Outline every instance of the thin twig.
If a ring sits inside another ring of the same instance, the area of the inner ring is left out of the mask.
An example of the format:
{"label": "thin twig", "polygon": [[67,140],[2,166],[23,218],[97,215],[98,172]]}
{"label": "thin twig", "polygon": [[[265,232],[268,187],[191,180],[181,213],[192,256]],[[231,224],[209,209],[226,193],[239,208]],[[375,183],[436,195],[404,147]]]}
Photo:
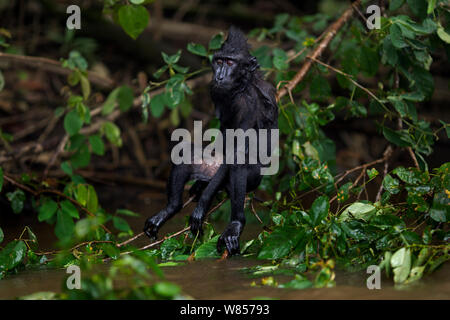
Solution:
{"label": "thin twig", "polygon": [[[137,250],[143,250],[156,246],[161,243],[168,239],[175,237],[184,233],[190,230],[190,226],[188,226],[169,236],[167,236],[161,239],[142,247]],[[227,199],[224,199],[221,201],[215,206],[211,209],[210,209],[206,215],[205,219],[212,213],[220,207]],[[130,251],[126,252],[121,252],[121,255],[128,254],[132,252],[133,251]],[[107,258],[106,261],[108,260]]]}
{"label": "thin twig", "polygon": [[[145,234],[146,233],[142,232],[138,234],[127,240],[116,245],[117,247],[121,247],[137,239]],[[182,208],[185,208],[188,204],[192,202],[195,197],[195,195],[191,197],[184,203]]]}
{"label": "thin twig", "polygon": [[[78,207],[83,211],[90,216],[95,217],[95,215],[86,208],[79,203],[79,202],[72,198],[57,190],[50,189],[46,189],[35,191],[28,187],[16,181],[7,175],[5,173],[3,176],[5,180],[25,191],[32,194],[34,196],[38,196],[43,193],[50,193],[55,194],[66,199],[67,200],[71,202]],[[108,228],[101,224],[100,226],[108,233],[112,233],[111,232]]]}
{"label": "thin twig", "polygon": [[[0,52],[0,61],[4,62],[8,62],[14,64],[18,64],[36,68],[62,75],[68,75],[73,72],[70,69],[62,67],[61,62],[52,59],[41,57],[35,57],[4,53]],[[100,87],[105,88],[111,88],[114,86],[114,82],[110,78],[106,78],[99,75],[93,72],[88,71],[88,80],[92,83]]]}

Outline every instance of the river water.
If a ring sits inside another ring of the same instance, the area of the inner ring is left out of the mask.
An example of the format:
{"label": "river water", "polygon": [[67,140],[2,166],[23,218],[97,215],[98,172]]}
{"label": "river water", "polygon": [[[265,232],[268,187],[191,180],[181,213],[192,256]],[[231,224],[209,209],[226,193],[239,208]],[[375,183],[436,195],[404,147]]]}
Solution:
{"label": "river water", "polygon": [[[213,260],[204,260],[188,262],[180,266],[170,267],[162,267],[167,280],[178,284],[182,289],[183,293],[195,299],[249,299],[261,297],[280,299],[450,299],[450,264],[446,263],[431,275],[425,277],[413,285],[406,287],[395,286],[391,280],[382,276],[381,289],[369,290],[366,286],[366,280],[369,275],[363,271],[353,272],[336,271],[336,286],[332,288],[296,290],[292,289],[283,289],[265,286],[252,286],[252,282],[260,283],[259,278],[252,278],[246,273],[242,272],[242,268],[261,265],[264,261],[240,257],[235,257],[223,261]],[[67,276],[64,269],[45,269],[43,270],[24,271],[14,275],[9,275],[4,279],[0,280],[0,299],[12,299],[39,291],[49,291],[60,292],[63,284],[63,279]],[[141,230],[147,215],[152,215],[163,206],[163,195],[154,193],[149,194],[141,193],[132,199],[128,199],[120,205],[110,202],[111,207],[124,207],[142,213],[141,217],[128,219],[131,227],[137,232]],[[51,249],[54,240],[53,227],[46,224],[36,223],[36,219],[29,219],[28,223],[39,238],[41,249]],[[160,235],[181,229],[184,225],[184,214],[188,214],[193,207],[188,207],[160,230]],[[246,227],[241,240],[247,240],[256,236],[261,230],[261,226],[256,223],[250,223]],[[4,228],[8,241],[19,233],[23,226],[22,222]],[[292,276],[275,276],[276,281],[282,283],[292,280]],[[145,245],[149,242],[144,236],[136,241],[135,246]],[[217,230],[223,230],[224,223],[214,223]]]}

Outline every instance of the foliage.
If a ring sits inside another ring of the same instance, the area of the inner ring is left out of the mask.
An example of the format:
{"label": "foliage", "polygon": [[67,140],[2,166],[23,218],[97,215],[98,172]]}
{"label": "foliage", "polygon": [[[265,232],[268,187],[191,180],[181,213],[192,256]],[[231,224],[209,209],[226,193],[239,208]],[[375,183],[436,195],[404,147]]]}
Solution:
{"label": "foliage", "polygon": [[[430,70],[436,52],[449,53],[449,12],[443,1],[391,1],[386,17],[381,17],[381,29],[369,30],[356,18],[338,33],[330,45],[329,63],[315,63],[301,83],[288,95],[280,100],[279,128],[282,134],[280,173],[274,177],[265,177],[260,189],[276,196],[265,204],[270,212],[271,226],[256,238],[242,245],[242,254],[273,262],[244,271],[254,276],[264,276],[260,284],[285,288],[329,287],[334,285],[335,266],[355,270],[374,264],[380,266],[397,283],[410,283],[433,271],[448,259],[450,203],[449,163],[444,163],[438,168],[429,168],[426,159],[432,152],[435,140],[449,137],[449,125],[443,121],[437,126],[419,116],[418,107],[433,96],[434,80]],[[6,194],[14,213],[21,213],[27,200],[31,203],[38,220],[51,224],[63,250],[55,259],[39,251],[37,236],[27,226],[18,239],[4,245],[0,253],[0,278],[23,269],[44,265],[56,267],[78,264],[93,275],[83,279],[82,290],[32,296],[27,298],[49,297],[63,299],[178,298],[181,290],[165,281],[151,284],[148,268],[162,279],[155,258],[177,265],[189,259],[217,258],[216,244],[218,236],[209,223],[202,238],[169,235],[158,248],[140,251],[128,246],[117,247],[121,238],[133,234],[124,216],[135,216],[133,212],[123,209],[109,214],[100,205],[96,190],[76,171],[88,166],[94,156],[104,156],[109,144],[122,147],[121,128],[107,118],[115,112],[128,112],[135,103],[135,91],[125,84],[112,90],[100,107],[92,110],[93,94],[88,75],[88,62],[78,50],[72,50],[60,64],[70,70],[65,93],[66,106],[55,109],[55,116],[62,121],[65,132],[62,149],[71,156],[60,164],[66,176],[54,185],[48,180],[39,181],[29,174],[23,174],[18,182],[22,186]],[[325,134],[324,127],[337,119],[364,119],[373,119],[380,135],[397,148],[410,151],[419,164],[416,168],[395,167],[382,176],[373,165],[357,167],[360,176],[352,181],[349,174],[337,175],[335,142]],[[323,14],[300,17],[283,14],[277,16],[272,28],[255,29],[248,35],[259,40],[269,39],[291,45],[294,55],[283,46],[272,48],[264,45],[252,50],[267,78],[279,85],[291,79],[320,40],[317,36],[333,18]],[[192,108],[189,98],[193,93],[188,80],[210,68],[191,71],[180,63],[182,49],[173,54],[161,53],[164,63],[153,75],[153,79],[141,95],[143,119],[163,117],[166,110],[173,126],[180,125],[180,114],[187,118]],[[151,19],[145,6],[153,1],[135,0],[105,0],[104,15],[110,14],[129,36],[136,40]],[[213,52],[224,42],[223,34],[218,34],[206,45],[189,43],[186,51],[209,62]],[[383,191],[377,200],[361,199],[367,184],[378,182]],[[114,261],[106,274],[93,270],[105,259]],[[365,77],[375,78],[377,89],[367,89],[360,83]],[[273,275],[290,274],[294,279],[279,285]],[[303,202],[303,194],[316,194],[310,207]],[[9,146],[11,136],[0,131],[0,142]],[[7,32],[0,28],[0,46],[6,47]],[[4,188],[6,174],[0,167],[0,193]],[[102,117],[101,126],[92,128],[93,116]],[[115,286],[123,275],[127,280],[126,286]],[[109,222],[118,234],[113,234],[104,226]],[[335,77],[339,89],[335,89],[330,80]],[[5,82],[0,71],[0,91]],[[0,227],[0,244],[5,235]],[[309,99],[299,100],[305,93]]]}

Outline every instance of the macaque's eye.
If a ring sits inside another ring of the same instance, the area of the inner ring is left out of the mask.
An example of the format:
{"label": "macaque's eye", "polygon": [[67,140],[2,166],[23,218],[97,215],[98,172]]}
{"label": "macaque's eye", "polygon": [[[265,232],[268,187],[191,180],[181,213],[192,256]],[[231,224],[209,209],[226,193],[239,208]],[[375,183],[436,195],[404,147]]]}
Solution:
{"label": "macaque's eye", "polygon": [[234,64],[234,62],[233,61],[228,59],[226,62],[227,62],[228,66],[230,66]]}
{"label": "macaque's eye", "polygon": [[216,62],[217,64],[222,65],[223,62],[222,59],[217,59]]}

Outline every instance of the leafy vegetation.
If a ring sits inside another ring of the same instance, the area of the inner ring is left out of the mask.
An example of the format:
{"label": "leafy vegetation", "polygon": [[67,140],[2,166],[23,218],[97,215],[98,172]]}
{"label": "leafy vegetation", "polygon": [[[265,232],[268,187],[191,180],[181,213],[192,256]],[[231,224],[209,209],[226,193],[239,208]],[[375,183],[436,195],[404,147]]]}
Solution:
{"label": "leafy vegetation", "polygon": [[[398,284],[411,283],[432,272],[449,259],[450,179],[448,162],[431,169],[426,161],[436,141],[450,137],[450,125],[442,120],[431,122],[420,116],[417,107],[429,100],[434,92],[434,78],[430,71],[436,53],[450,55],[449,7],[445,1],[424,1],[391,1],[386,16],[381,17],[381,29],[368,30],[362,20],[352,19],[339,31],[329,45],[331,54],[326,62],[316,60],[303,79],[290,93],[279,99],[279,127],[282,134],[280,173],[275,176],[265,177],[260,189],[274,195],[274,199],[262,203],[269,216],[270,224],[258,237],[241,245],[243,255],[264,260],[263,265],[243,270],[252,276],[263,277],[258,284],[297,289],[329,287],[335,284],[335,267],[356,271],[377,264]],[[66,176],[54,184],[25,172],[17,179],[0,167],[0,192],[9,184],[15,187],[6,196],[14,213],[20,214],[29,200],[38,220],[53,225],[61,250],[47,253],[39,251],[37,236],[27,226],[17,239],[4,244],[4,232],[0,227],[0,278],[36,266],[60,267],[76,264],[93,275],[83,279],[82,290],[65,290],[61,293],[38,293],[27,298],[91,299],[146,298],[178,298],[181,294],[180,288],[165,281],[156,260],[162,260],[175,265],[191,259],[220,258],[215,248],[218,236],[210,223],[200,239],[183,232],[167,235],[159,246],[153,245],[146,250],[139,250],[122,241],[134,234],[125,218],[138,214],[122,208],[111,214],[101,207],[95,187],[76,171],[88,166],[94,156],[103,157],[108,146],[122,147],[121,129],[113,120],[135,107],[135,93],[130,86],[122,85],[111,90],[102,105],[94,108],[88,62],[79,51],[72,50],[60,66],[69,70],[65,95],[66,105],[55,110],[55,117],[63,123],[65,134],[59,149],[71,155],[59,164]],[[279,87],[290,81],[322,39],[318,36],[334,18],[323,14],[299,17],[282,14],[276,17],[273,27],[251,30],[249,38],[292,44],[291,50],[284,50],[285,46],[260,46],[252,50],[266,76]],[[180,63],[183,51],[172,54],[161,53],[164,62],[139,97],[143,121],[168,114],[171,125],[176,126],[192,112],[190,97],[193,93],[188,81],[210,69],[205,67],[194,71]],[[339,120],[364,119],[375,123],[378,134],[386,139],[386,150],[380,159],[338,173],[336,161],[336,145],[323,128]],[[150,16],[145,6],[153,1],[128,1],[106,0],[104,8],[132,39],[136,39],[147,26]],[[216,34],[207,46],[189,42],[187,52],[208,61],[224,40],[223,34]],[[403,152],[411,157],[412,167],[400,166],[389,168],[388,163],[394,152]],[[292,281],[279,284],[273,276],[280,274],[292,275]],[[97,272],[98,264],[112,260],[107,273]],[[7,148],[11,142],[10,136],[0,130],[0,139]],[[6,47],[9,38],[4,30],[0,34],[0,46]],[[366,78],[371,78],[376,89],[365,88]],[[366,191],[374,184],[378,195]],[[155,273],[157,281],[149,276],[148,269]],[[0,71],[0,91],[4,81]],[[312,201],[305,201],[307,195],[313,196]],[[209,124],[217,126],[217,118]],[[118,287],[123,278],[126,283]],[[338,88],[332,82],[335,78]]]}

